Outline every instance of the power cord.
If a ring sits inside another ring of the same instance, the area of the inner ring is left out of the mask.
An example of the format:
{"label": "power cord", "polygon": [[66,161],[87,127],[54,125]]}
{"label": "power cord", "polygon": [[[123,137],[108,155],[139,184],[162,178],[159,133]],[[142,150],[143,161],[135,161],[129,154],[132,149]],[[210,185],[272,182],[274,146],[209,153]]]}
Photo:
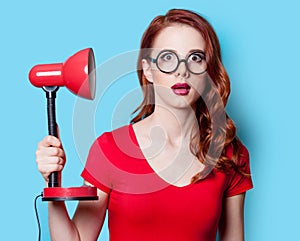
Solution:
{"label": "power cord", "polygon": [[42,193],[40,194],[39,195],[35,197],[34,202],[34,207],[37,221],[38,227],[38,241],[42,240],[41,239],[41,227],[39,218],[38,213],[37,206],[37,202],[38,198],[42,197],[43,195]]}

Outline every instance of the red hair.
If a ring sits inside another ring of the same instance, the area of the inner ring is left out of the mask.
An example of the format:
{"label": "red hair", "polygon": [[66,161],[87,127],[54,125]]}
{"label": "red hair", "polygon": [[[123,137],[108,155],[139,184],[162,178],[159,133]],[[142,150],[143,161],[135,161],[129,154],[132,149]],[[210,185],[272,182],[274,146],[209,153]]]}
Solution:
{"label": "red hair", "polygon": [[[191,149],[197,157],[207,168],[200,172],[192,178],[191,182],[196,182],[207,175],[207,170],[214,168],[225,171],[232,168],[246,175],[243,171],[243,167],[241,167],[237,164],[237,160],[240,153],[241,144],[236,135],[236,128],[233,122],[224,111],[230,92],[230,81],[221,59],[221,53],[219,41],[214,30],[208,21],[201,16],[189,10],[172,9],[164,16],[158,16],[154,18],[144,33],[141,41],[140,50],[137,67],[137,72],[140,83],[143,89],[144,98],[140,106],[134,111],[139,113],[132,120],[133,124],[152,114],[155,108],[154,101],[154,92],[152,84],[148,81],[144,75],[142,65],[142,59],[146,59],[149,55],[155,39],[158,34],[165,28],[175,24],[182,24],[190,26],[200,32],[206,43],[206,47],[205,51],[207,66],[207,73],[212,80],[214,87],[207,91],[204,96],[197,101],[196,108],[196,116],[199,124],[200,138],[195,139],[197,143],[191,139]],[[212,115],[218,119],[224,115],[225,122],[223,127],[219,127],[215,133],[212,132]],[[215,153],[220,153],[217,158],[213,156],[209,156],[208,150],[211,146],[213,138],[213,147]],[[228,148],[232,149],[232,154],[229,159],[227,152]],[[221,102],[216,101],[217,97],[221,98]],[[207,107],[211,104],[211,108]],[[211,91],[213,89],[218,91]]]}

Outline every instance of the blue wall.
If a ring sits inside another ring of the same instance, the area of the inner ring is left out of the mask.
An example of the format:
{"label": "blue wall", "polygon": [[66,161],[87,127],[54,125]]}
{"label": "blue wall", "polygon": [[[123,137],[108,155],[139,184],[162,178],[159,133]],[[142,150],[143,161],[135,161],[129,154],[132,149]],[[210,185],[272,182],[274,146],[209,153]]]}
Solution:
{"label": "blue wall", "polygon": [[[33,206],[33,199],[44,188],[44,182],[37,171],[34,154],[37,143],[47,132],[46,124],[45,99],[43,91],[30,85],[27,76],[31,67],[37,63],[58,62],[64,61],[68,56],[85,47],[93,47],[98,67],[115,56],[138,48],[141,35],[151,19],[158,14],[164,14],[169,8],[187,8],[203,14],[213,24],[221,42],[224,63],[232,80],[232,91],[227,110],[236,123],[239,135],[249,149],[251,156],[251,166],[255,188],[247,193],[246,208],[246,237],[248,241],[271,240],[275,241],[288,240],[296,240],[298,236],[299,199],[299,135],[299,106],[298,92],[300,88],[299,67],[300,48],[298,4],[296,0],[276,1],[241,1],[235,0],[219,1],[215,0],[207,1],[178,0],[164,1],[155,0],[146,2],[129,0],[125,1],[32,1],[11,1],[0,3],[0,31],[1,75],[2,91],[0,95],[1,111],[1,196],[0,200],[1,240],[37,240],[37,227]],[[76,97],[65,89],[61,89],[58,94],[57,105],[58,121],[68,160],[64,173],[64,186],[76,186],[82,183],[80,176],[84,161],[74,145],[73,130]],[[129,74],[117,80],[105,91],[96,112],[95,132],[99,134],[103,131],[112,128],[112,119],[118,119],[114,109],[119,99],[126,95],[129,91],[138,87],[138,83],[134,74]],[[40,213],[43,232],[41,240],[49,240],[46,203],[39,202],[38,207]],[[105,227],[99,240],[107,240],[107,228]],[[68,208],[72,214],[76,203],[68,203]],[[124,111],[124,117],[120,120],[120,124],[129,120]]]}

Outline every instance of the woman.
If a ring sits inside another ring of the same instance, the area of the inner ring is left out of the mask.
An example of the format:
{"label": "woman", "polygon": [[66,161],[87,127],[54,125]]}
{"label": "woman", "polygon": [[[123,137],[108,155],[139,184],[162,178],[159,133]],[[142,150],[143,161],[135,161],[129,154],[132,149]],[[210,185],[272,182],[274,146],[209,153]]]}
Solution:
{"label": "woman", "polygon": [[[249,164],[249,156],[247,150],[237,138],[233,122],[226,114],[224,110],[230,91],[229,79],[221,62],[220,47],[216,34],[209,23],[203,18],[195,13],[185,10],[171,10],[164,16],[159,16],[154,19],[143,35],[138,63],[138,75],[144,94],[144,99],[137,111],[138,113],[131,124],[103,134],[95,141],[90,150],[87,162],[82,174],[86,184],[98,187],[99,200],[79,202],[74,217],[70,219],[63,202],[49,202],[49,223],[52,240],[96,240],[101,230],[108,209],[109,236],[112,241],[136,240],[206,241],[212,241],[216,239],[217,230],[219,230],[219,240],[242,241],[244,237],[243,216],[245,192],[252,188]],[[54,137],[48,136],[40,142],[36,153],[39,170],[47,182],[50,172],[62,170],[65,163],[65,156],[60,140]]]}

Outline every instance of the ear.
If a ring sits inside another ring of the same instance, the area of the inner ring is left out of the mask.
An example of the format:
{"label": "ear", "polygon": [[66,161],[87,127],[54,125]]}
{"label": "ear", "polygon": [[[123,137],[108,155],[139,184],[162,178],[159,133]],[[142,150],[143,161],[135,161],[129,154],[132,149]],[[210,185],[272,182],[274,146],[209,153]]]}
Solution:
{"label": "ear", "polygon": [[150,64],[149,63],[146,59],[142,59],[142,63],[143,73],[146,78],[149,82],[153,83],[153,78]]}

